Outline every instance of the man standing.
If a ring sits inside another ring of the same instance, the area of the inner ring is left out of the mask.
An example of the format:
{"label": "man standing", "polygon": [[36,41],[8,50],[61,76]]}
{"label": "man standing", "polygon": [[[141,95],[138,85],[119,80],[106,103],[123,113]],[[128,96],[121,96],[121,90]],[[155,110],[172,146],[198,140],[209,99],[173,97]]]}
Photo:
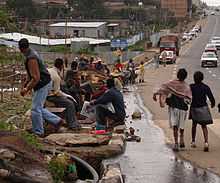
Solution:
{"label": "man standing", "polygon": [[62,59],[58,58],[55,60],[54,67],[50,68],[49,71],[52,80],[53,86],[53,87],[47,99],[48,101],[52,102],[58,107],[64,107],[65,109],[65,119],[68,124],[68,128],[71,129],[78,129],[80,126],[77,121],[76,116],[76,100],[71,96],[61,91],[60,87],[61,85],[61,78],[60,76],[64,68],[64,63]]}
{"label": "man standing", "polygon": [[27,72],[26,79],[21,89],[20,95],[24,96],[29,92],[33,90],[34,91],[32,101],[31,117],[32,119],[32,130],[35,134],[39,136],[43,136],[44,134],[44,128],[43,124],[44,120],[51,123],[57,127],[63,122],[63,120],[46,109],[44,108],[44,104],[49,91],[50,91],[51,87],[51,79],[49,74],[43,62],[43,61],[36,51],[32,50],[34,49],[29,48],[29,43],[27,39],[24,38],[19,41],[19,48],[26,58],[25,63],[25,67]]}
{"label": "man standing", "polygon": [[[112,128],[113,127],[119,125],[123,125],[124,123],[125,117],[126,115],[124,102],[122,93],[118,90],[115,87],[115,83],[114,79],[108,79],[107,82],[107,88],[110,90],[108,90],[100,97],[97,100],[90,102],[90,105],[97,105],[96,110],[96,115],[97,127],[103,129],[105,129],[107,125],[107,118],[113,120]],[[110,103],[112,103],[113,107],[114,107],[115,113],[114,113],[108,109],[107,109],[102,105],[106,105]]]}
{"label": "man standing", "polygon": [[136,79],[135,72],[135,65],[132,59],[130,59],[127,66],[127,70],[130,71],[131,74],[130,79],[131,84],[135,84],[135,77]]}

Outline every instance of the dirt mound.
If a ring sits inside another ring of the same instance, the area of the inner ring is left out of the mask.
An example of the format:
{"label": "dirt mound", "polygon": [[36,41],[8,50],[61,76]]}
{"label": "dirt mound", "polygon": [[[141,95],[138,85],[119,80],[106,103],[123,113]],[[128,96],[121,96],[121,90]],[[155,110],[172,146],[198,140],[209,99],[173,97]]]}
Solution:
{"label": "dirt mound", "polygon": [[12,149],[12,150],[17,152],[18,153],[23,155],[21,156],[25,156],[28,160],[30,158],[31,161],[35,161],[40,163],[41,164],[42,164],[42,160],[44,160],[44,158],[42,154],[34,147],[27,143],[24,138],[23,138],[21,133],[15,132],[0,131],[0,147],[5,148]]}
{"label": "dirt mound", "polygon": [[[0,169],[9,172],[5,177],[0,176],[0,182],[2,177],[4,180],[8,180],[11,183],[15,182],[30,183],[50,183],[52,182],[52,178],[49,172],[48,171],[47,165],[43,155],[34,147],[27,142],[26,141],[27,135],[26,137],[21,133],[0,131],[0,149],[2,153],[4,155],[3,151],[8,152],[14,156],[11,156],[10,161],[5,161],[4,156],[2,155],[0,158]],[[5,158],[9,157],[9,156],[5,156]]]}

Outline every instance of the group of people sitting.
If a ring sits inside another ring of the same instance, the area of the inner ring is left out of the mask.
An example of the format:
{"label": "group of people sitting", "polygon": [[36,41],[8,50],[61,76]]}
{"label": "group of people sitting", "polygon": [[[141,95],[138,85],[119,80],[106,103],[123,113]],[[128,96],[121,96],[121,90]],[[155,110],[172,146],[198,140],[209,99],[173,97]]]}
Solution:
{"label": "group of people sitting", "polygon": [[[67,70],[63,79],[62,78],[64,67],[64,63],[62,59],[58,58],[54,61],[54,66],[48,70],[50,74],[53,84],[52,89],[48,95],[47,100],[53,103],[58,107],[66,108],[65,113],[65,119],[70,129],[74,129],[81,128],[76,118],[80,117],[80,112],[82,108],[84,101],[89,101],[91,106],[96,105],[96,121],[99,126],[102,125],[104,130],[106,128],[107,120],[108,119],[113,121],[112,126],[124,124],[125,114],[125,108],[124,103],[123,96],[120,90],[115,87],[115,82],[114,78],[109,77],[106,81],[102,80],[98,80],[98,89],[94,90],[91,83],[91,79],[89,75],[87,76],[80,77],[78,70],[77,62],[74,61],[71,65],[71,69]],[[102,106],[107,104],[111,102],[116,113],[113,113],[104,107]]]}
{"label": "group of people sitting", "polygon": [[[95,108],[96,122],[96,126],[102,129],[106,129],[108,121],[111,121],[111,127],[118,125],[124,124],[126,114],[125,110],[125,106],[122,93],[122,89],[125,82],[126,75],[120,74],[115,75],[110,73],[108,67],[99,60],[92,57],[88,59],[84,57],[77,58],[72,62],[70,67],[64,68],[65,62],[59,58],[56,59],[52,68],[47,69],[41,57],[36,51],[29,47],[29,41],[24,38],[19,41],[18,45],[25,58],[26,80],[23,82],[20,93],[23,96],[27,95],[30,91],[33,91],[32,100],[31,118],[32,120],[32,132],[39,136],[44,136],[45,133],[44,128],[44,120],[51,124],[57,129],[66,122],[69,129],[78,129],[81,127],[78,121],[81,117],[80,112],[85,101],[87,101],[91,107]],[[55,104],[56,107],[66,108],[65,109],[64,115],[65,121],[60,117],[52,113],[44,107],[46,99],[47,100]],[[83,75],[82,72],[87,73],[92,70],[103,76],[99,79],[96,90],[91,82],[91,74]],[[126,70],[130,73],[129,77],[133,84],[133,77],[135,73],[135,66],[132,60],[130,60]],[[114,112],[105,107],[108,103],[112,105],[114,109]],[[117,68],[119,72],[124,70],[118,61]]]}
{"label": "group of people sitting", "polygon": [[122,81],[124,85],[129,84],[134,84],[135,82],[138,77],[139,83],[144,83],[145,72],[145,68],[143,60],[138,66],[134,63],[133,59],[130,59],[127,64],[123,64],[119,61],[121,60],[117,60],[117,63],[115,65],[114,71],[121,74],[121,81]]}
{"label": "group of people sitting", "polygon": [[84,56],[79,57],[81,58],[76,57],[72,63],[72,65],[76,66],[76,63],[79,70],[90,70],[92,69],[97,71],[100,72],[107,74],[107,75],[110,74],[110,71],[106,64],[102,63],[102,60],[101,59],[97,57],[97,58],[92,57],[88,58]]}

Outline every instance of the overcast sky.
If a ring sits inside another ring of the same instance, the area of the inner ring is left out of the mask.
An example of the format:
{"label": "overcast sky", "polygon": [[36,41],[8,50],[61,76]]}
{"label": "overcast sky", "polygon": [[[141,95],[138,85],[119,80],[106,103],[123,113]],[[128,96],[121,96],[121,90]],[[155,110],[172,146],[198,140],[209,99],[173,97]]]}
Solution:
{"label": "overcast sky", "polygon": [[201,0],[207,3],[208,5],[213,6],[220,6],[220,0]]}

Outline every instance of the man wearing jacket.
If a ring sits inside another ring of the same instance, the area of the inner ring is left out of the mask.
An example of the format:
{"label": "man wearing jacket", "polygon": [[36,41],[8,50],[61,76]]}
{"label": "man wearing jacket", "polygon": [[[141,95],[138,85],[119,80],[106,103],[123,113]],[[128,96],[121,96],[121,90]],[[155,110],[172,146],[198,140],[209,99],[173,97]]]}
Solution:
{"label": "man wearing jacket", "polygon": [[[126,115],[124,101],[123,96],[121,92],[115,88],[115,84],[114,79],[108,79],[107,82],[107,86],[108,90],[100,97],[96,100],[90,102],[90,105],[96,105],[96,118],[97,126],[101,127],[101,128],[105,129],[107,125],[107,119],[109,119],[113,120],[112,128],[113,127],[119,125],[123,125],[124,123],[125,117]],[[103,107],[110,103],[112,103],[115,112],[114,113],[105,107]]]}

